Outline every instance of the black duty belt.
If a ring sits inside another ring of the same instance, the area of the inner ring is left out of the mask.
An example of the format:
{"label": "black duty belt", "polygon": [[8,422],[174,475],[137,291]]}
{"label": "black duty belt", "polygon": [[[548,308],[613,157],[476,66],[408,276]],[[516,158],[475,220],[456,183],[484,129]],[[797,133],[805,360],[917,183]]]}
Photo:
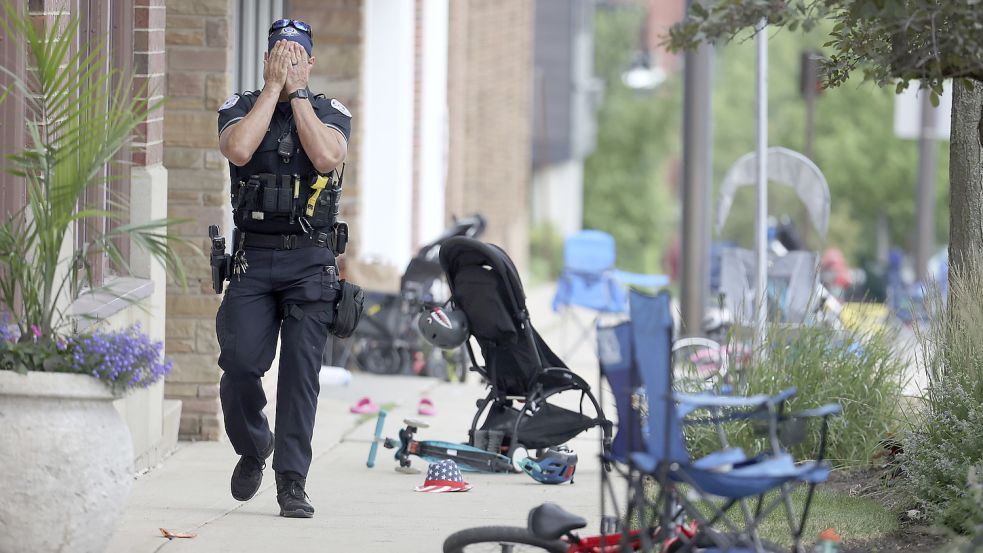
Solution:
{"label": "black duty belt", "polygon": [[307,234],[291,234],[277,235],[269,234],[245,233],[244,240],[244,245],[248,247],[281,250],[290,250],[313,247],[329,247],[329,233],[321,231],[314,231]]}

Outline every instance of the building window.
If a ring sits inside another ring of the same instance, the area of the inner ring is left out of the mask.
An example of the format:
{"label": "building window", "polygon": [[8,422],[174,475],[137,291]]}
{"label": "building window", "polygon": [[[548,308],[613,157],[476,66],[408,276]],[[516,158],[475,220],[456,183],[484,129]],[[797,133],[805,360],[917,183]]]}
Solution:
{"label": "building window", "polygon": [[[130,75],[133,65],[133,0],[117,0],[111,8],[111,0],[80,0],[79,7],[81,11],[79,41],[78,47],[93,51],[103,42],[104,64],[99,70],[104,73],[115,70],[120,76]],[[129,196],[131,157],[131,149],[125,145],[110,163],[103,167],[99,182],[87,190],[84,201],[85,207],[114,213],[112,217],[90,219],[77,227],[77,244],[80,248],[95,236],[110,231],[114,228],[129,222]],[[88,259],[91,269],[92,286],[103,285],[107,276],[123,273],[124,269],[112,263],[108,255],[103,252],[93,252]],[[127,260],[129,256],[129,242],[121,238],[116,241],[116,246]]]}
{"label": "building window", "polygon": [[272,21],[285,17],[287,7],[285,0],[239,0],[237,8],[238,34],[236,38],[238,59],[236,59],[233,89],[238,92],[248,90],[254,90],[263,88],[263,57],[267,49],[267,34]]}

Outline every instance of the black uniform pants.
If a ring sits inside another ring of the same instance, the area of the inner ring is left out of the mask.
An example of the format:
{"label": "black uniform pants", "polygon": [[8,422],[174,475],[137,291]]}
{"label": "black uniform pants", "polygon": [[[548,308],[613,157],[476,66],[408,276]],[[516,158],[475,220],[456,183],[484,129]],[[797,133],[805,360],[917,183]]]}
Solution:
{"label": "black uniform pants", "polygon": [[333,305],[337,292],[337,270],[332,252],[328,248],[311,247],[293,250],[245,248],[248,269],[241,277],[233,276],[216,318],[216,331],[220,347],[219,367],[224,371],[219,385],[226,431],[237,454],[259,456],[268,449],[271,437],[269,425],[263,410],[267,401],[260,379],[271,366],[276,352],[278,333],[280,340],[273,469],[278,472],[294,472],[305,479],[312,459],[311,445],[319,388],[319,370],[333,312],[327,305]]}

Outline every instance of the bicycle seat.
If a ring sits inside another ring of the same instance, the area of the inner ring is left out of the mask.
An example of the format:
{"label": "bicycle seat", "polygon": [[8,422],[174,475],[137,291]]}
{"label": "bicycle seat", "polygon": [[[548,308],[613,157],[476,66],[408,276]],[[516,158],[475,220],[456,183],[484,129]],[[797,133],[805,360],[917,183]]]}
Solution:
{"label": "bicycle seat", "polygon": [[538,537],[549,540],[556,540],[574,530],[586,527],[587,523],[586,519],[568,512],[555,503],[548,502],[530,511],[528,521],[529,530]]}

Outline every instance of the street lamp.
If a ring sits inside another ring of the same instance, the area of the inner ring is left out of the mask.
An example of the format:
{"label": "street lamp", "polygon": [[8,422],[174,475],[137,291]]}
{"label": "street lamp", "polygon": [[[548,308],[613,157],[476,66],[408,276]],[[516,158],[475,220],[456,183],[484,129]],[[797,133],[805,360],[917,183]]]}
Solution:
{"label": "street lamp", "polygon": [[625,86],[633,90],[642,91],[652,91],[665,81],[667,77],[665,70],[658,65],[652,66],[649,54],[643,51],[636,52],[636,54],[630,66],[622,75],[622,81]]}

